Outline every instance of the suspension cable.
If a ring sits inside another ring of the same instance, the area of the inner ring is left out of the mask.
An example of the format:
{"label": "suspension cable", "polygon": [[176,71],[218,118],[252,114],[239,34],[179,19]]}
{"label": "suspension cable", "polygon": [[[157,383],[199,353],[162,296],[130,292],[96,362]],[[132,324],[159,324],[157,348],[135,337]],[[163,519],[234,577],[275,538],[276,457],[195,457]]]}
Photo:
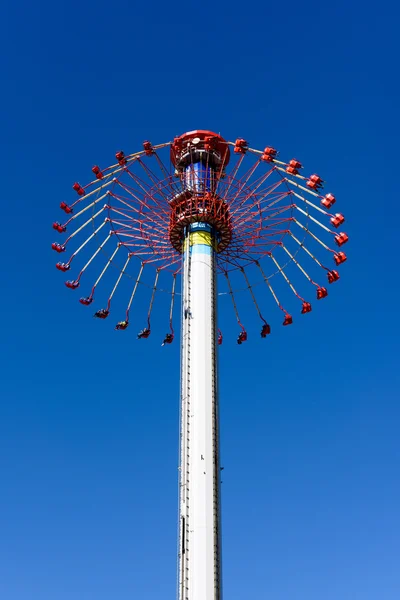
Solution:
{"label": "suspension cable", "polygon": [[106,219],[81,245],[78,249],[73,252],[67,264],[70,264],[73,259],[93,237],[97,235],[97,234],[107,222]]}
{"label": "suspension cable", "polygon": [[156,273],[154,284],[148,312],[148,317],[147,319],[148,323],[148,327],[149,331],[151,329],[150,322],[151,313],[152,309],[158,281],[160,268],[157,268]]}
{"label": "suspension cable", "polygon": [[215,190],[215,194],[217,194],[220,183],[223,177],[223,175],[225,164],[229,149],[228,145],[227,144],[225,151],[223,158],[223,159],[219,168],[219,172],[217,176],[216,186]]}
{"label": "suspension cable", "polygon": [[173,279],[171,296],[170,315],[170,328],[172,335],[174,334],[173,325],[173,312],[175,296],[176,276],[176,271],[173,275]]}
{"label": "suspension cable", "polygon": [[230,204],[233,205],[237,200],[246,185],[258,167],[261,163],[260,159],[243,175],[239,182],[239,188],[236,192],[232,199],[230,200]]}
{"label": "suspension cable", "polygon": [[334,234],[334,232],[324,225],[319,221],[307,212],[302,209],[296,204],[297,205],[294,205],[296,209],[311,220],[318,225],[323,229],[329,233]]}
{"label": "suspension cable", "polygon": [[[94,221],[94,219],[104,211],[109,206],[105,205],[96,213],[82,225],[70,235],[67,239],[64,244],[65,245],[74,237],[85,227],[90,223]],[[105,221],[106,223],[107,221],[107,217]]]}
{"label": "suspension cable", "polygon": [[[84,200],[86,200],[97,192],[102,191],[103,188],[109,186],[112,182],[113,184],[113,180],[107,181],[102,180],[102,184],[100,188],[95,188],[91,191],[87,193],[86,192],[84,196],[77,197],[79,198],[69,206],[72,208],[76,205]],[[90,186],[95,184],[99,181],[96,179],[97,180],[93,181],[86,186],[85,185],[85,190]],[[107,179],[112,175],[110,172],[105,179]],[[101,197],[104,197],[105,193],[104,195]]]}
{"label": "suspension cable", "polygon": [[260,270],[265,282],[267,285],[271,293],[279,308],[283,311],[285,315],[289,315],[285,309],[280,303],[278,298],[269,280],[265,274],[259,262],[257,260],[256,263],[255,263],[259,269]]}
{"label": "suspension cable", "polygon": [[162,171],[169,183],[176,193],[179,193],[179,189],[177,185],[171,177],[171,176],[159,155],[155,150],[153,155],[157,158],[156,159],[161,171]]}
{"label": "suspension cable", "polygon": [[106,193],[99,197],[95,200],[87,205],[87,206],[77,213],[72,216],[65,224],[66,225],[67,225],[72,221],[76,219],[81,215],[87,211],[89,209],[93,207],[102,200],[108,195],[108,191]]}
{"label": "suspension cable", "polygon": [[[296,187],[301,190],[306,192],[310,195],[315,196],[313,197],[320,198],[320,194],[312,190],[301,185],[296,181],[295,181],[288,177],[285,177],[286,181],[290,184]],[[323,210],[318,207],[315,207],[322,212],[324,212]],[[304,180],[308,179],[306,177],[302,179]]]}
{"label": "suspension cable", "polygon": [[[128,257],[120,273],[108,299],[108,302],[107,309],[109,309],[111,302],[113,296],[119,284],[122,277],[125,272],[130,260],[131,260],[131,254],[128,254]],[[120,244],[119,243],[118,248],[122,245]]]}
{"label": "suspension cable", "polygon": [[293,191],[289,192],[294,196],[301,200],[305,203],[313,208],[326,216],[329,216],[329,213],[317,205],[311,202],[304,197],[297,193]]}
{"label": "suspension cable", "polygon": [[93,287],[96,288],[98,284],[104,275],[115,256],[120,248],[120,244],[119,246],[118,244],[113,253],[106,263],[101,273],[97,279]]}
{"label": "suspension cable", "polygon": [[263,316],[262,315],[258,305],[252,288],[245,272],[244,268],[240,269],[243,275],[250,293],[255,306],[257,310],[259,316],[264,323],[267,324],[267,323]]}
{"label": "suspension cable", "polygon": [[226,200],[231,188],[234,181],[241,165],[244,159],[245,154],[240,154],[236,163],[229,176],[228,177],[228,181],[226,185],[224,196],[222,198],[225,202]]}
{"label": "suspension cable", "polygon": [[283,269],[273,255],[271,253],[267,255],[272,259],[272,260],[287,283],[292,291],[296,296],[298,298],[304,302],[304,299],[299,295]]}
{"label": "suspension cable", "polygon": [[288,232],[289,234],[294,240],[311,258],[322,268],[326,270],[330,270],[322,264],[308,249],[299,239],[295,237],[293,233],[289,230]]}
{"label": "suspension cable", "polygon": [[229,289],[229,293],[231,297],[237,321],[242,330],[245,331],[245,329],[240,320],[239,315],[234,297],[233,292],[228,275],[227,271],[223,271],[226,278]]}
{"label": "suspension cable", "polygon": [[[126,311],[126,321],[129,322],[129,314],[132,303],[133,300],[136,293],[137,288],[139,284],[140,280],[144,267],[145,263],[143,262],[142,261],[140,270],[138,276],[136,280],[135,285],[130,298]],[[132,256],[132,255],[133,254],[129,255]]]}
{"label": "suspension cable", "polygon": [[98,249],[97,249],[89,260],[85,265],[80,272],[76,281],[79,281],[82,275],[93,260],[106,244],[109,240],[111,237],[111,233],[109,233],[109,234],[105,239],[100,245]]}
{"label": "suspension cable", "polygon": [[[257,198],[256,191],[258,190],[274,171],[274,168],[272,168],[254,183],[258,184],[248,193],[245,193],[243,198],[240,201],[240,196],[248,180],[248,178],[244,181],[234,197],[231,202],[232,208],[237,201],[237,205],[232,212],[234,215],[250,198],[255,197],[257,202]],[[261,190],[258,195],[259,196],[262,194],[260,201],[260,203],[265,201],[269,194],[271,193],[281,185],[284,181],[280,180],[265,190]],[[260,164],[259,160],[254,166],[250,175],[250,177],[255,170]]]}
{"label": "suspension cable", "polygon": [[327,250],[333,253],[336,252],[330,248],[306,227],[301,223],[294,218],[293,217],[293,221],[302,229],[307,233],[315,240]]}
{"label": "suspension cable", "polygon": [[286,247],[282,244],[283,249],[288,255],[294,263],[311,283],[319,288],[318,284],[313,281],[313,280],[304,269],[296,259]]}

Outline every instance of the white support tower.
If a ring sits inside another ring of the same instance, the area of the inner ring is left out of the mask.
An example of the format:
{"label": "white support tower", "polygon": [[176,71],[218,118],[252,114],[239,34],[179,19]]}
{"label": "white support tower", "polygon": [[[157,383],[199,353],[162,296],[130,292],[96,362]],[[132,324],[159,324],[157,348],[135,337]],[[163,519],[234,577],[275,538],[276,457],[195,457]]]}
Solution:
{"label": "white support tower", "polygon": [[180,181],[176,194],[171,200],[170,241],[174,248],[182,254],[182,315],[180,441],[179,552],[178,575],[178,600],[222,600],[219,430],[217,364],[216,285],[216,272],[217,254],[227,248],[231,240],[232,230],[227,202],[218,193],[218,182],[225,177],[225,168],[229,161],[229,148],[227,142],[217,134],[207,131],[197,130],[176,138],[171,148],[171,158],[175,168],[175,174]]}
{"label": "white support tower", "polygon": [[188,227],[183,261],[182,353],[180,457],[180,523],[179,554],[179,600],[221,600],[220,476],[217,365],[216,351],[217,345],[216,314],[216,285],[214,251],[214,239],[211,227],[204,223],[194,223]]}

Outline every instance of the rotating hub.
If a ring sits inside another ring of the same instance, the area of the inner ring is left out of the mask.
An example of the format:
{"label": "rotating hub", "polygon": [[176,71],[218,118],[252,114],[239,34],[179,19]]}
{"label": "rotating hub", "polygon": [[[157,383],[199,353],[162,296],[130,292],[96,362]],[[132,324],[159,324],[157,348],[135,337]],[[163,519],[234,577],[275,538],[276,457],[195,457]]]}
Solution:
{"label": "rotating hub", "polygon": [[232,238],[232,225],[227,202],[217,194],[218,182],[225,177],[225,169],[230,157],[229,147],[222,137],[209,131],[197,130],[183,135],[175,139],[171,147],[171,160],[175,168],[175,176],[180,179],[182,191],[175,195],[169,202],[171,209],[169,229],[169,236],[171,244],[178,252],[182,253],[185,233],[189,225],[196,223],[206,223],[211,226],[215,241],[215,252],[221,252],[227,248]]}

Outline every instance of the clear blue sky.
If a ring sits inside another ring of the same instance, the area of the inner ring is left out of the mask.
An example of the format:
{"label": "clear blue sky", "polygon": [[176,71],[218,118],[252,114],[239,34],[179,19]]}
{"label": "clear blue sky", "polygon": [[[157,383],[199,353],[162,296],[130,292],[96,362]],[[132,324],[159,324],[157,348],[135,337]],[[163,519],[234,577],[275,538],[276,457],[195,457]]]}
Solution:
{"label": "clear blue sky", "polygon": [[58,205],[71,191],[72,181],[88,178],[92,164],[108,165],[119,148],[134,152],[145,138],[159,143],[187,130],[205,128],[218,131],[228,139],[243,136],[256,148],[273,143],[285,157],[295,156],[330,182],[347,221],[349,259],[325,304],[288,328],[277,328],[266,342],[255,336],[244,346],[225,343],[221,353],[224,568],[224,591],[226,600],[397,600],[400,596],[399,370],[398,185],[398,8],[395,3],[335,2],[159,2],[22,2],[4,4],[1,44],[2,184],[2,301],[0,437],[0,597],[9,600],[153,600],[175,598],[176,568],[179,344],[161,350],[158,338],[139,345],[131,331],[121,334],[91,318],[63,286],[54,265],[52,220],[60,216]]}

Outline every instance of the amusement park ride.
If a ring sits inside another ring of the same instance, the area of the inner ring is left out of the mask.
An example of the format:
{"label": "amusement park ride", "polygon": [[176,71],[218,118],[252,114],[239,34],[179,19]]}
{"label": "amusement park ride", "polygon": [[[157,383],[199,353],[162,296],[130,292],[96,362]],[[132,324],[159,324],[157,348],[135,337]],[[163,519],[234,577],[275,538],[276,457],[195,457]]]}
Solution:
{"label": "amusement park ride", "polygon": [[[115,153],[117,163],[107,168],[93,167],[94,180],[84,186],[74,182],[73,189],[78,196],[72,204],[61,202],[60,208],[68,215],[65,223],[53,222],[53,229],[67,236],[65,241],[52,243],[53,251],[63,255],[73,246],[69,259],[56,263],[57,270],[68,272],[82,259],[80,270],[64,284],[73,291],[81,287],[93,270],[95,259],[103,259],[88,295],[80,298],[81,305],[88,306],[94,302],[99,284],[109,283],[110,292],[106,304],[96,310],[95,318],[108,319],[117,289],[127,288],[125,313],[114,327],[121,332],[130,326],[132,304],[137,294],[149,294],[149,307],[145,327],[136,335],[140,339],[150,338],[151,316],[156,293],[169,291],[169,329],[161,345],[174,343],[173,316],[175,297],[181,298],[180,490],[179,507],[178,600],[222,600],[221,563],[219,425],[217,351],[223,340],[217,321],[217,279],[223,293],[230,296],[238,328],[237,344],[247,343],[247,332],[239,316],[236,292],[244,288],[253,302],[261,322],[261,338],[269,337],[272,326],[261,311],[256,294],[264,289],[283,314],[283,326],[290,326],[294,319],[281,302],[279,288],[290,290],[303,315],[312,311],[311,303],[298,292],[302,283],[313,289],[317,300],[327,298],[329,285],[339,280],[338,266],[347,261],[342,247],[348,240],[346,233],[338,231],[344,220],[343,214],[332,212],[336,196],[322,191],[324,181],[317,175],[303,176],[302,165],[297,159],[282,162],[275,147],[253,150],[243,138],[229,143],[213,132],[198,130],[183,134],[170,142],[154,145],[145,140],[142,150],[133,154]],[[320,258],[319,251],[324,251],[325,259]]]}

